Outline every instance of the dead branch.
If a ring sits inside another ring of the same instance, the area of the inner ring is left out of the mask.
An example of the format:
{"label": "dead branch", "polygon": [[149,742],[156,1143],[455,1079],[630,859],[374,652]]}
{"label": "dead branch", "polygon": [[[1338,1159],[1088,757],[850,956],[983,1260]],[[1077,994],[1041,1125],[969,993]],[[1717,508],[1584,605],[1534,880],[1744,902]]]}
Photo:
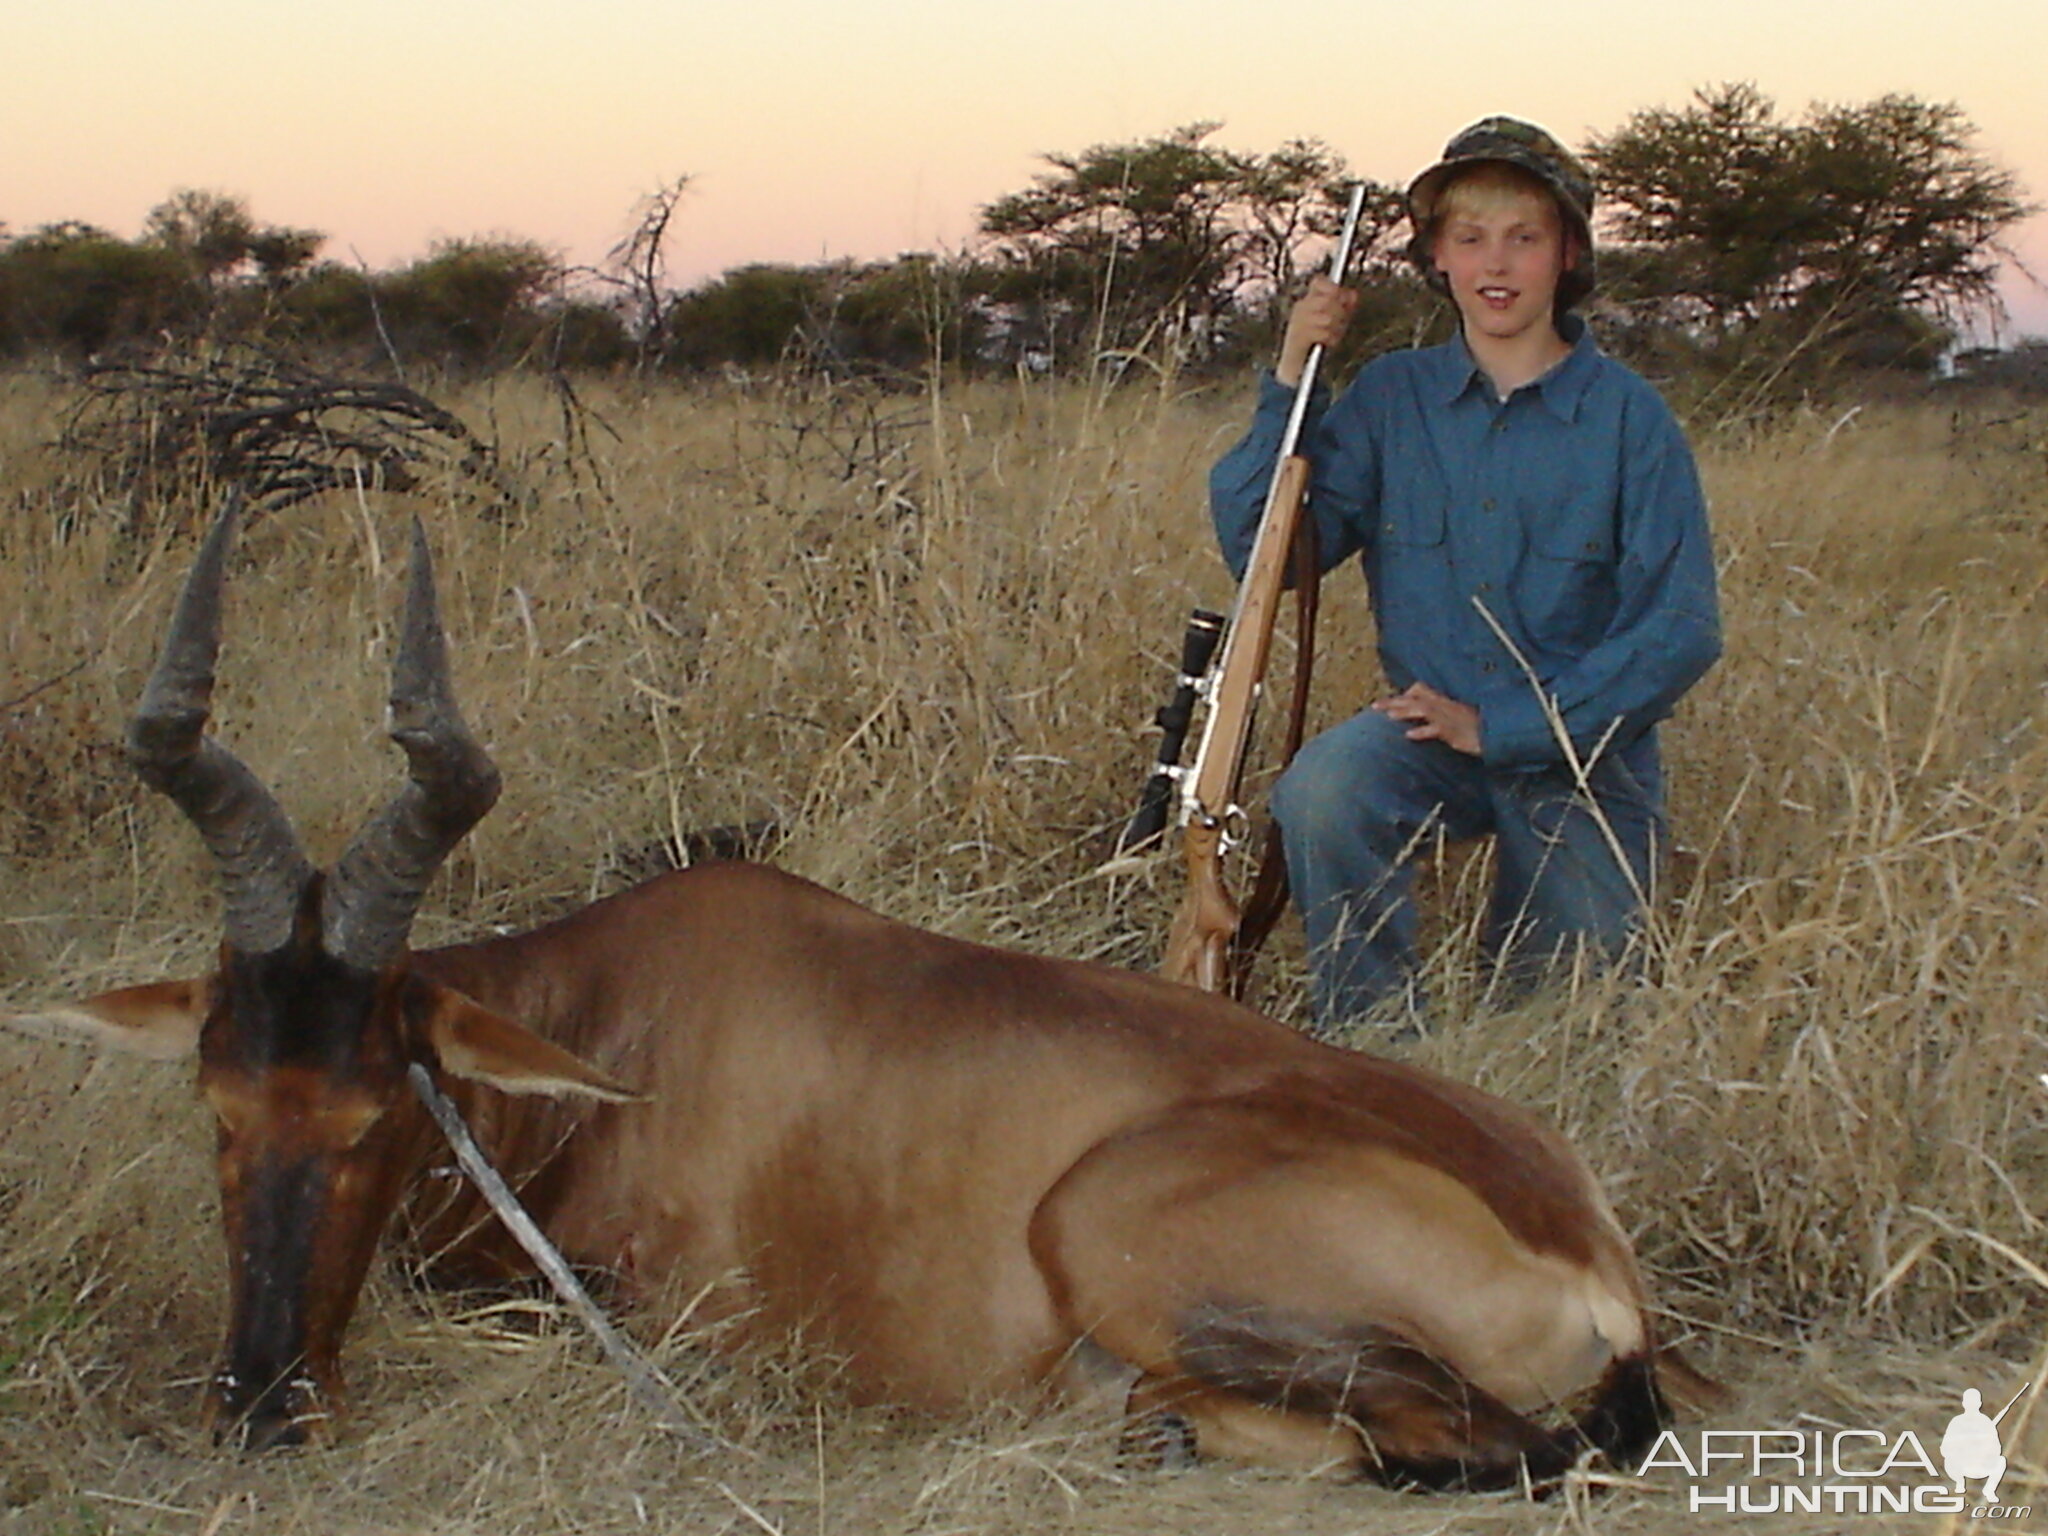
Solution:
{"label": "dead branch", "polygon": [[484,484],[503,502],[526,501],[499,464],[498,451],[453,414],[407,384],[333,377],[302,364],[252,348],[240,347],[188,357],[163,356],[145,361],[95,361],[82,374],[83,394],[60,433],[59,447],[96,460],[136,507],[170,503],[200,484],[241,484],[251,517],[281,511],[323,492],[362,485],[401,493],[418,489],[431,471],[451,471]]}

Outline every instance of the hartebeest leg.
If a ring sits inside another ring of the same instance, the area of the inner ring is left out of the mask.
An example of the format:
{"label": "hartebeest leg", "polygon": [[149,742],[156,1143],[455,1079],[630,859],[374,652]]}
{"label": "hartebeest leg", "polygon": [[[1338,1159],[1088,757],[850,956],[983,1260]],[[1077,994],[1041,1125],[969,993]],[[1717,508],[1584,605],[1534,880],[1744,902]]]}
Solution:
{"label": "hartebeest leg", "polygon": [[1142,1452],[1154,1449],[1149,1465],[1161,1469],[1175,1469],[1200,1455],[1305,1471],[1356,1467],[1364,1451],[1357,1431],[1341,1418],[1276,1409],[1242,1394],[1217,1389],[1186,1375],[1141,1377],[1128,1398],[1122,1444],[1130,1463],[1140,1467],[1149,1464]]}
{"label": "hartebeest leg", "polygon": [[1290,1123],[1258,1102],[1225,1100],[1185,1111],[1097,1147],[1048,1195],[1033,1224],[1032,1249],[1071,1327],[1142,1373],[1131,1407],[1141,1415],[1170,1411],[1190,1420],[1203,1451],[1298,1466],[1344,1461],[1391,1478],[1477,1484],[1514,1480],[1518,1466],[1569,1462],[1564,1438],[1525,1417],[1570,1399],[1646,1348],[1630,1272],[1522,1242],[1468,1185],[1374,1137]]}

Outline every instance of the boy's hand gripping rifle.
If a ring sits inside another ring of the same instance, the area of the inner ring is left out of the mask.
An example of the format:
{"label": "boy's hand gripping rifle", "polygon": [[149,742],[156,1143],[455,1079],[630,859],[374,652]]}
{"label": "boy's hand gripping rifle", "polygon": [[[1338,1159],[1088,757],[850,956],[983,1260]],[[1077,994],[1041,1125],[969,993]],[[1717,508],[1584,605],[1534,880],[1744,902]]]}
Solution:
{"label": "boy's hand gripping rifle", "polygon": [[[1242,983],[1232,964],[1245,918],[1223,883],[1222,858],[1239,841],[1246,818],[1236,799],[1279,608],[1297,538],[1308,489],[1309,464],[1297,450],[1324,349],[1319,343],[1308,352],[1282,440],[1275,472],[1249,558],[1224,635],[1214,675],[1205,685],[1208,712],[1193,763],[1167,777],[1178,777],[1188,885],[1170,931],[1162,972],[1170,978],[1216,992],[1236,990]],[[1331,263],[1331,276],[1341,283],[1347,269],[1363,206],[1365,187],[1354,186],[1340,239]],[[1302,633],[1296,693],[1305,697],[1311,636]],[[1312,559],[1295,577],[1307,594],[1319,577]],[[1271,903],[1275,916],[1285,888],[1275,885]],[[1281,878],[1281,866],[1269,857],[1274,883]],[[1123,841],[1134,846],[1135,822]]]}

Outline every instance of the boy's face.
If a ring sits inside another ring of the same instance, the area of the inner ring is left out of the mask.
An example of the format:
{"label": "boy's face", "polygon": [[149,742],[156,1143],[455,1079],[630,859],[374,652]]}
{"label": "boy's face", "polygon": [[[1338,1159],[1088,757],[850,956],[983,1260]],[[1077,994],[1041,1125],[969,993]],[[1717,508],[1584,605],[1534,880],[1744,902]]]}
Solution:
{"label": "boy's face", "polygon": [[1494,190],[1482,197],[1457,199],[1445,210],[1433,249],[1433,260],[1446,279],[1468,335],[1506,341],[1551,326],[1558,278],[1578,256],[1565,234],[1558,208],[1549,196],[1536,190]]}

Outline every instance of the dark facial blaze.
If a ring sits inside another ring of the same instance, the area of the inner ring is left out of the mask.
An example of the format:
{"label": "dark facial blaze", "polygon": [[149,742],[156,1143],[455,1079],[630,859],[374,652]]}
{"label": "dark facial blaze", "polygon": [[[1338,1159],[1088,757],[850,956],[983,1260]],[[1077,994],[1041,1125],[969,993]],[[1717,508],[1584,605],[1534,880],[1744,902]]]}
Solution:
{"label": "dark facial blaze", "polygon": [[396,974],[381,978],[349,967],[323,954],[302,935],[280,950],[256,956],[225,955],[218,1004],[202,1035],[200,1083],[218,1119],[218,1162],[231,1285],[229,1331],[215,1398],[220,1432],[253,1451],[322,1438],[342,1409],[339,1348],[371,1257],[397,1195],[405,1158],[397,1140],[419,1121],[406,1094]]}

